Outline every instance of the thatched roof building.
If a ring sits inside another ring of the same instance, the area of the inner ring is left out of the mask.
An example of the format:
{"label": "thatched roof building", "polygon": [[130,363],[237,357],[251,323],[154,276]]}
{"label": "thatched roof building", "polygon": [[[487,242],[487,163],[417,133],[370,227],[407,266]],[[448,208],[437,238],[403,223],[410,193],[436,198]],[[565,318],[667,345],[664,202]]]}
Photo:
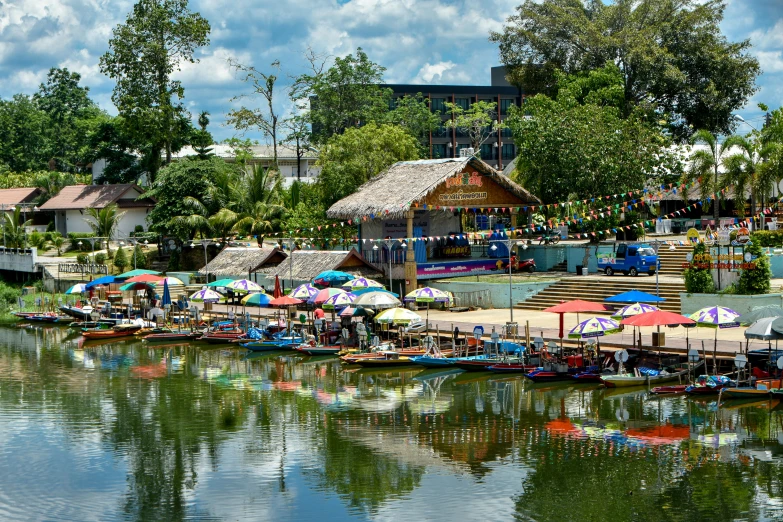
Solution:
{"label": "thatched roof building", "polygon": [[[404,212],[415,206],[470,207],[507,207],[531,204],[540,204],[540,200],[509,178],[475,157],[398,162],[360,187],[358,191],[335,203],[327,212],[328,217],[339,219],[355,219],[363,216],[394,219],[403,217]],[[448,179],[469,171],[480,173],[482,178],[491,180],[482,184],[482,193],[486,197],[470,199],[450,194],[440,194]],[[490,184],[499,189],[493,193],[487,190]]]}
{"label": "thatched roof building", "polygon": [[339,251],[294,250],[291,259],[272,267],[263,268],[258,270],[273,280],[276,275],[282,280],[311,281],[322,272],[328,270],[340,270],[358,276],[372,278],[382,276],[382,272],[366,261],[356,250]]}
{"label": "thatched roof building", "polygon": [[203,268],[199,269],[199,274],[204,275],[208,273],[218,278],[246,275],[251,272],[259,271],[262,266],[268,268],[276,266],[286,259],[287,255],[278,248],[266,246],[262,248],[232,247],[225,248]]}

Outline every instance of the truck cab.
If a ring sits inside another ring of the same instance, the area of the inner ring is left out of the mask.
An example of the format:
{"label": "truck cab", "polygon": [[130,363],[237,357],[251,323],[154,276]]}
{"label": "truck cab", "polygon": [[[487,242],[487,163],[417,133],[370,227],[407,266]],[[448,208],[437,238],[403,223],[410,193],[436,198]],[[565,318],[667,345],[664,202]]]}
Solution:
{"label": "truck cab", "polygon": [[653,276],[659,265],[659,261],[654,249],[649,244],[643,243],[636,243],[632,244],[624,243],[618,243],[612,251],[597,253],[598,261],[598,269],[608,275],[612,275],[616,272],[621,272],[626,275],[636,276],[640,273],[647,273]]}

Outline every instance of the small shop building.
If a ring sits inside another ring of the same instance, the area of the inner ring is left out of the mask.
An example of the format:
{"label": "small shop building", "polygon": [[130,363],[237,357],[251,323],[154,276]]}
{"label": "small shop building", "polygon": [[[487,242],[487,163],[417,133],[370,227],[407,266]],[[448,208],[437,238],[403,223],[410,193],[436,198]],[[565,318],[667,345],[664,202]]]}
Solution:
{"label": "small shop building", "polygon": [[[540,200],[508,177],[474,156],[458,158],[398,162],[360,187],[358,191],[338,201],[326,212],[329,218],[351,221],[359,227],[358,247],[360,255],[386,273],[390,270],[394,279],[404,281],[404,293],[417,288],[418,280],[495,273],[504,268],[497,258],[508,257],[508,247],[499,241],[509,238],[505,233],[529,222],[533,206],[540,205]],[[470,240],[466,231],[486,231],[479,240]],[[394,291],[401,289],[395,283]]]}

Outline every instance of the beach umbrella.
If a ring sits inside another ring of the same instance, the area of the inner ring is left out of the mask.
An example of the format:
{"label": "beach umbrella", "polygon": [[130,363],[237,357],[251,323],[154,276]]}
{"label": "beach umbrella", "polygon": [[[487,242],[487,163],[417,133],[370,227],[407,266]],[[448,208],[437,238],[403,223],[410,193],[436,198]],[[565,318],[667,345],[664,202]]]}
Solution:
{"label": "beach umbrella", "polygon": [[449,296],[447,292],[435,288],[427,287],[414,290],[406,295],[403,299],[407,302],[449,302]]}
{"label": "beach umbrella", "polygon": [[384,288],[368,287],[357,287],[359,288],[354,288],[349,291],[355,295],[361,295],[365,293],[372,292],[378,292],[387,293],[399,299],[399,294],[390,291]]}
{"label": "beach umbrella", "polygon": [[281,282],[280,284],[279,276],[275,275],[275,281],[273,293],[273,297],[276,298],[280,298],[283,294],[281,287]]}
{"label": "beach umbrella", "polygon": [[116,276],[116,278],[121,279],[125,279],[141,275],[160,275],[161,272],[151,270],[141,269],[134,269],[123,273]]}
{"label": "beach umbrella", "polygon": [[568,338],[593,338],[620,332],[619,324],[614,320],[610,318],[594,317],[581,322],[568,333]]}
{"label": "beach umbrella", "polygon": [[319,274],[314,278],[313,283],[320,286],[338,286],[348,281],[355,279],[355,276],[341,271],[331,270],[327,270]]}
{"label": "beach umbrella", "polygon": [[329,298],[335,295],[343,294],[347,293],[346,291],[338,288],[326,288],[321,290],[316,294],[307,299],[307,303],[318,305],[325,303]]}
{"label": "beach umbrella", "polygon": [[377,310],[397,307],[401,305],[401,302],[391,294],[384,292],[367,292],[357,297],[354,301],[353,306],[356,307],[362,307]]}
{"label": "beach umbrella", "polygon": [[617,311],[612,317],[616,319],[622,319],[652,312],[660,310],[652,305],[641,303],[635,303],[624,307]]}
{"label": "beach umbrella", "polygon": [[373,280],[362,277],[353,279],[341,285],[342,288],[352,292],[353,289],[362,288],[386,288],[383,284]]}
{"label": "beach umbrella", "polygon": [[79,283],[72,286],[68,289],[66,290],[65,294],[79,294],[83,293],[87,290],[86,285],[85,283]]}
{"label": "beach umbrella", "polygon": [[247,306],[268,307],[273,298],[274,297],[264,293],[251,293],[244,297],[241,301],[243,305]]}
{"label": "beach umbrella", "polygon": [[158,275],[150,274],[142,274],[127,279],[123,282],[128,283],[156,283],[161,281],[166,278]]}
{"label": "beach umbrella", "polygon": [[[566,302],[564,301],[557,305],[544,309],[543,312],[556,313],[560,314],[559,321],[559,337],[561,340],[561,349],[562,347],[562,340],[564,337],[564,313],[578,313],[607,311],[607,307],[601,303],[591,301],[579,300],[579,299]],[[577,315],[577,321],[579,320]]]}
{"label": "beach umbrella", "polygon": [[159,286],[162,284],[167,284],[170,286],[184,286],[184,282],[178,278],[172,276],[168,276],[158,281],[153,283],[154,285]]}
{"label": "beach umbrella", "polygon": [[[774,324],[780,317],[765,317],[754,322],[745,330],[744,335],[746,339],[768,340],[766,341],[783,339],[783,332],[776,330]],[[783,330],[783,319],[777,325],[779,329]]]}
{"label": "beach umbrella", "polygon": [[245,279],[237,280],[228,283],[225,287],[232,290],[236,293],[259,292],[263,291],[262,287],[253,281]]}
{"label": "beach umbrella", "polygon": [[[739,327],[740,325],[738,319],[740,314],[731,309],[719,306],[704,307],[690,315],[690,318],[696,321],[698,327],[707,327],[715,329],[713,356],[714,367],[716,363],[717,341],[717,334],[719,329]],[[705,355],[705,370],[706,368],[706,353]],[[716,372],[716,367],[712,369]]]}
{"label": "beach umbrella", "polygon": [[163,285],[163,291],[161,301],[162,306],[171,305],[172,302],[171,299],[168,280],[170,278],[165,278]]}
{"label": "beach umbrella", "polygon": [[154,288],[154,285],[150,283],[140,282],[133,282],[131,283],[126,283],[119,287],[119,291],[126,291],[139,290],[149,288]]}
{"label": "beach umbrella", "polygon": [[213,288],[220,288],[225,287],[234,280],[229,278],[228,278],[226,279],[222,279],[214,281],[205,285],[208,287]]}
{"label": "beach umbrella", "polygon": [[118,280],[115,276],[107,275],[89,282],[85,286],[87,290],[89,290],[98,286],[103,285],[107,285],[112,284],[118,282]]}
{"label": "beach umbrella", "polygon": [[375,322],[381,323],[406,325],[412,322],[421,320],[420,316],[414,312],[404,308],[392,308],[382,312],[375,317]]}
{"label": "beach umbrella", "polygon": [[640,326],[669,326],[692,325],[697,323],[694,320],[686,316],[672,312],[660,310],[656,310],[651,312],[640,314],[635,316],[627,317],[622,320],[621,324],[625,325]]}
{"label": "beach umbrella", "polygon": [[768,305],[766,306],[760,306],[752,308],[749,312],[741,315],[738,319],[741,324],[751,324],[763,318],[774,318],[783,317],[783,307],[776,305]]}
{"label": "beach umbrella", "polygon": [[205,287],[190,296],[190,300],[197,302],[212,302],[212,303],[221,301],[223,298],[220,294],[211,289]]}
{"label": "beach umbrella", "polygon": [[355,308],[350,306],[343,309],[339,314],[340,317],[356,317],[371,316],[375,314],[372,310],[364,308]]}
{"label": "beach umbrella", "polygon": [[320,290],[308,283],[297,286],[288,295],[295,298],[305,300],[305,301],[309,299],[318,293]]}
{"label": "beach umbrella", "polygon": [[612,303],[653,303],[666,301],[666,299],[655,295],[633,289],[635,290],[625,292],[606,298],[605,301]]}
{"label": "beach umbrella", "polygon": [[323,302],[322,307],[325,310],[331,310],[340,309],[348,306],[352,304],[356,297],[353,293],[338,293],[331,296]]}
{"label": "beach umbrella", "polygon": [[303,301],[299,299],[293,298],[289,296],[284,296],[272,299],[269,303],[269,306],[276,307],[284,307],[297,305],[302,303]]}

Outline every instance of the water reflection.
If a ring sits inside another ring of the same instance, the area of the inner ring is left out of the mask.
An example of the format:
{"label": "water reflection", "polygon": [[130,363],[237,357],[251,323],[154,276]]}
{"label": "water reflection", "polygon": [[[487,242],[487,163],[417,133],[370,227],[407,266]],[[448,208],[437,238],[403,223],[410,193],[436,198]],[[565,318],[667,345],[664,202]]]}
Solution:
{"label": "water reflection", "polygon": [[0,329],[0,467],[11,472],[0,475],[0,520],[259,520],[414,518],[577,520],[700,520],[712,517],[756,520],[781,518],[783,418],[777,400],[718,407],[717,401],[651,397],[643,390],[607,390],[594,386],[563,384],[530,385],[521,379],[438,370],[347,370],[331,358],[303,358],[284,353],[253,355],[229,347],[201,348],[184,345],[150,347],[134,341],[86,345],[65,328]]}

